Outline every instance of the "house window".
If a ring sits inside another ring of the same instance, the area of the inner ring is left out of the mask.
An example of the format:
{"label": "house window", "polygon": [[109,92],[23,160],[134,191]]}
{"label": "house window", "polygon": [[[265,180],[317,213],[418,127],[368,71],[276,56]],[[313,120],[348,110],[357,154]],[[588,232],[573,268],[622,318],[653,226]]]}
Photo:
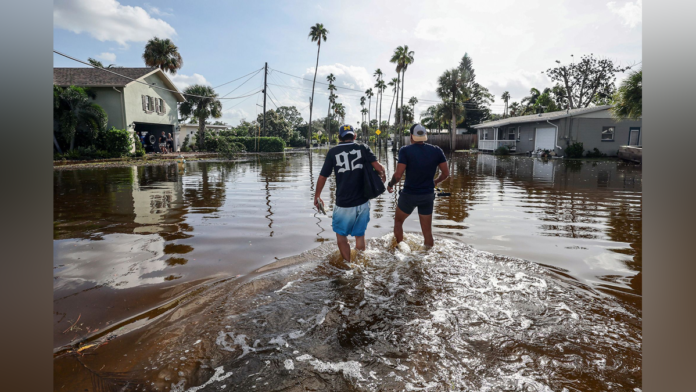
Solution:
{"label": "house window", "polygon": [[602,128],[601,141],[614,141],[615,129],[616,128],[612,126],[610,127],[604,127]]}
{"label": "house window", "polygon": [[488,135],[488,130],[486,129],[483,130],[482,139],[485,140],[489,140]]}
{"label": "house window", "polygon": [[508,133],[508,140],[514,140],[516,139],[515,132],[515,128],[509,128]]}

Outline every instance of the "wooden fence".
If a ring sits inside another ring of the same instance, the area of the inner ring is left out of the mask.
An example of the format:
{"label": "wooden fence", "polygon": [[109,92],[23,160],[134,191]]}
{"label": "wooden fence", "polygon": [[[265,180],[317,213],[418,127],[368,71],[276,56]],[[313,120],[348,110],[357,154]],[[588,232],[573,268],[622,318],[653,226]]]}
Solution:
{"label": "wooden fence", "polygon": [[[478,143],[477,138],[477,134],[459,134],[455,136],[455,150],[468,150],[472,148],[477,148]],[[448,152],[450,148],[450,134],[429,134],[427,143],[438,146]],[[410,136],[403,136],[403,145],[410,145]]]}

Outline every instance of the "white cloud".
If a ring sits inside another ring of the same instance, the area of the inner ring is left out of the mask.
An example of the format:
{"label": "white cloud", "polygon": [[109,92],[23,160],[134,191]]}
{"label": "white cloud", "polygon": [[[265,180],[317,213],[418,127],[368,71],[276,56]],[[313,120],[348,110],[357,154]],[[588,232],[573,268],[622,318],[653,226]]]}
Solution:
{"label": "white cloud", "polygon": [[[344,65],[339,63],[334,63],[336,64],[319,66],[317,73],[317,81],[326,83],[326,76],[332,73],[336,78],[335,85],[337,86],[361,90],[365,90],[373,86],[375,81],[369,72],[365,67]],[[314,76],[314,67],[307,69],[304,76],[305,79],[312,79]],[[311,81],[309,85],[311,88]]]}
{"label": "white cloud", "polygon": [[116,59],[116,55],[113,53],[107,52],[103,52],[96,56],[99,59],[109,62],[113,63]]}
{"label": "white cloud", "polygon": [[165,11],[160,9],[160,8],[152,6],[148,3],[143,4],[148,10],[151,14],[161,16],[173,16],[173,13],[172,15],[173,9],[169,8]]}
{"label": "white cloud", "polygon": [[608,7],[610,11],[620,16],[623,20],[624,24],[632,28],[642,23],[642,0],[636,0],[635,3],[630,1],[623,4],[623,6],[619,6],[616,2],[611,2],[607,3],[607,7]]}
{"label": "white cloud", "polygon": [[531,88],[543,89],[552,85],[550,80],[546,74],[521,70],[516,70],[511,72],[501,74],[497,74],[495,78],[491,80],[486,80],[483,78],[479,81],[488,88],[491,93],[495,95],[496,101],[493,107],[494,112],[497,108],[496,104],[502,103],[500,97],[504,91],[508,91],[511,96],[511,102],[520,101],[523,97],[528,96]]}
{"label": "white cloud", "polygon": [[169,76],[172,81],[178,89],[182,90],[190,86],[195,84],[210,85],[210,83],[206,80],[204,76],[196,73],[190,76],[178,73],[175,75]]}
{"label": "white cloud", "polygon": [[124,47],[128,47],[128,42],[144,42],[155,36],[162,38],[171,38],[176,35],[175,29],[163,20],[151,17],[149,13],[139,6],[124,6],[115,0],[54,0],[54,26],[79,34],[84,32],[89,34],[100,41],[115,41]]}

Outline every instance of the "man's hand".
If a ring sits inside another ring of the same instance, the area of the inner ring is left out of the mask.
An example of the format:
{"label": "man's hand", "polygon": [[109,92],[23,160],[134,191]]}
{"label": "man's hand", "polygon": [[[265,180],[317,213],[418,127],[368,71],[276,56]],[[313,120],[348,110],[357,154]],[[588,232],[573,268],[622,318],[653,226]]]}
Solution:
{"label": "man's hand", "polygon": [[320,200],[323,204],[323,201],[320,196],[315,196],[314,201],[314,206],[318,209],[320,208],[319,205]]}
{"label": "man's hand", "polygon": [[386,183],[387,179],[386,180],[386,175],[384,171],[380,171],[378,172],[381,179],[383,183]]}
{"label": "man's hand", "polygon": [[392,186],[388,186],[387,189],[389,193],[393,193],[394,191],[393,187]]}

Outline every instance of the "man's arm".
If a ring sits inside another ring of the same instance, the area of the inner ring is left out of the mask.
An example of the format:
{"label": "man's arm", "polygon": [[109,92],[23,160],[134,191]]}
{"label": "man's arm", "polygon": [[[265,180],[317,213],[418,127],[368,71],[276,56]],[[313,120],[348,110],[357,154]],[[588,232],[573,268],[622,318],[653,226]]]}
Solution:
{"label": "man's arm", "polygon": [[440,174],[436,180],[434,182],[436,188],[440,183],[441,183],[446,180],[449,176],[449,169],[447,163],[448,162],[443,162],[438,165],[438,167],[440,170]]}
{"label": "man's arm", "polygon": [[396,170],[392,178],[389,182],[387,189],[389,193],[393,193],[393,186],[395,185],[401,180],[406,168],[406,164],[402,163],[398,163],[397,166]]}
{"label": "man's arm", "polygon": [[322,175],[319,175],[316,188],[314,199],[314,206],[318,208],[319,201],[323,201],[320,196],[323,189],[328,178]]}

